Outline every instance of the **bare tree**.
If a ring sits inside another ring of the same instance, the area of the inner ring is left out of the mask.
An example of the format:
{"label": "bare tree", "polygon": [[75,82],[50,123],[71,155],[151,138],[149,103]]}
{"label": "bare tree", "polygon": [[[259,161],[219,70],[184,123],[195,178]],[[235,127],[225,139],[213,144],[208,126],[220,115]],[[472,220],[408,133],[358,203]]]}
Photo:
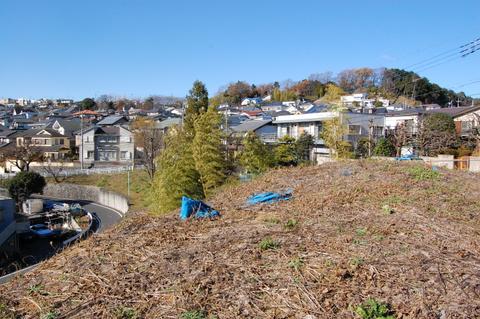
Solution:
{"label": "bare tree", "polygon": [[155,127],[154,123],[148,119],[138,118],[133,122],[131,127],[135,135],[135,142],[136,146],[139,150],[139,157],[142,164],[144,165],[150,179],[152,180],[155,174],[157,166],[156,164],[156,160],[161,151],[164,147],[163,134],[161,130]]}
{"label": "bare tree", "polygon": [[62,160],[54,162],[53,162],[49,159],[48,158],[46,163],[44,160],[44,164],[42,167],[43,172],[47,175],[52,177],[56,183],[61,183],[66,181],[68,177],[65,172],[65,162]]}
{"label": "bare tree", "polygon": [[5,153],[5,159],[10,162],[21,171],[29,171],[31,163],[37,161],[42,160],[42,154],[41,150],[37,147],[33,145],[28,141],[24,141],[21,145],[18,145]]}
{"label": "bare tree", "polygon": [[401,155],[401,151],[402,147],[406,146],[410,141],[411,143],[411,135],[407,126],[405,123],[400,123],[396,125],[395,129],[391,130],[390,130],[389,134],[393,144],[395,147],[396,151],[396,155],[397,157]]}
{"label": "bare tree", "polygon": [[156,128],[151,127],[149,128],[145,128],[140,131],[138,135],[142,138],[141,142],[143,145],[143,152],[141,152],[141,158],[142,162],[145,166],[145,170],[146,170],[150,179],[152,181],[156,171],[157,165],[156,161],[158,156],[163,148],[163,134],[161,130]]}

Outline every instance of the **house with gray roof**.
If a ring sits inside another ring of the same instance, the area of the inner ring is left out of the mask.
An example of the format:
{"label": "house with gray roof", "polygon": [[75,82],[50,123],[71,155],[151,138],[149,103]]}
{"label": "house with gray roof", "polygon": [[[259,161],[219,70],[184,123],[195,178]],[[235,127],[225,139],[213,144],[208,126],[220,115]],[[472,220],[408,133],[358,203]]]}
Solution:
{"label": "house with gray roof", "polygon": [[118,125],[106,126],[93,126],[83,130],[83,134],[79,131],[76,132],[76,145],[79,150],[79,157],[82,158],[85,163],[104,162],[126,163],[132,163],[134,158],[134,137],[132,132],[126,127]]}
{"label": "house with gray roof", "polygon": [[272,120],[267,120],[255,119],[253,120],[249,120],[242,123],[236,126],[230,127],[233,134],[239,137],[243,137],[249,132],[253,132],[265,143],[272,143],[276,142],[277,138],[277,131],[276,127],[272,124]]}
{"label": "house with gray roof", "polygon": [[121,115],[109,115],[101,120],[96,124],[99,126],[105,126],[122,125],[128,123],[128,120],[125,116]]}

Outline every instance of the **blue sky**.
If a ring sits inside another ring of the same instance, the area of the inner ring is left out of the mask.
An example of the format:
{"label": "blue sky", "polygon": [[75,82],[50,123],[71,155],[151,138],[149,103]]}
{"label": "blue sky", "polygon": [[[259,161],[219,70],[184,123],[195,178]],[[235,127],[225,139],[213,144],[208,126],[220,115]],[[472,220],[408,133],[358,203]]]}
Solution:
{"label": "blue sky", "polygon": [[[480,25],[478,21],[480,1],[420,1],[416,0],[340,1],[276,1],[264,0],[249,1],[178,0],[172,1],[148,0],[0,0],[0,97],[68,97],[76,99],[104,94],[140,97],[155,94],[185,96],[193,81],[199,79],[205,82],[211,94],[216,93],[221,85],[238,80],[259,83],[290,79],[301,80],[310,74],[359,67],[405,67],[480,37]],[[467,58],[455,60],[420,73],[438,84],[451,88],[480,79],[480,51]],[[480,82],[459,88],[470,94],[480,93]]]}

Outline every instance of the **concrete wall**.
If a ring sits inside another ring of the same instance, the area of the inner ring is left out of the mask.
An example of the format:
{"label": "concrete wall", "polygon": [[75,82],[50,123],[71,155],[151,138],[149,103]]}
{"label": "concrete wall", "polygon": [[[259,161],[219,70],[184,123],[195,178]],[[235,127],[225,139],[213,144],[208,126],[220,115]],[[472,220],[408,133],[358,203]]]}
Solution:
{"label": "concrete wall", "polygon": [[88,186],[64,183],[58,184],[48,184],[44,190],[43,195],[50,197],[57,198],[77,200],[85,200],[95,202],[114,209],[125,215],[128,212],[129,206],[127,197],[117,193],[94,186]]}
{"label": "concrete wall", "polygon": [[470,156],[469,159],[469,171],[474,172],[480,172],[480,157]]}

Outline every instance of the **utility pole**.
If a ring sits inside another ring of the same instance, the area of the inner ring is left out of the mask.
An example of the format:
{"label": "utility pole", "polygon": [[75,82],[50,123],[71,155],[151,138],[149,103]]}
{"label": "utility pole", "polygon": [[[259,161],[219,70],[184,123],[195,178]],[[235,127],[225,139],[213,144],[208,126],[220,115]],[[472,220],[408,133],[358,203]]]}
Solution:
{"label": "utility pole", "polygon": [[81,170],[85,169],[84,168],[84,144],[83,127],[83,114],[80,114],[81,124],[81,152],[80,156],[81,158]]}
{"label": "utility pole", "polygon": [[130,197],[130,168],[128,165],[127,170],[127,195],[129,199]]}
{"label": "utility pole", "polygon": [[368,136],[368,156],[371,157],[372,155],[372,151],[373,133],[373,119],[369,119]]}

